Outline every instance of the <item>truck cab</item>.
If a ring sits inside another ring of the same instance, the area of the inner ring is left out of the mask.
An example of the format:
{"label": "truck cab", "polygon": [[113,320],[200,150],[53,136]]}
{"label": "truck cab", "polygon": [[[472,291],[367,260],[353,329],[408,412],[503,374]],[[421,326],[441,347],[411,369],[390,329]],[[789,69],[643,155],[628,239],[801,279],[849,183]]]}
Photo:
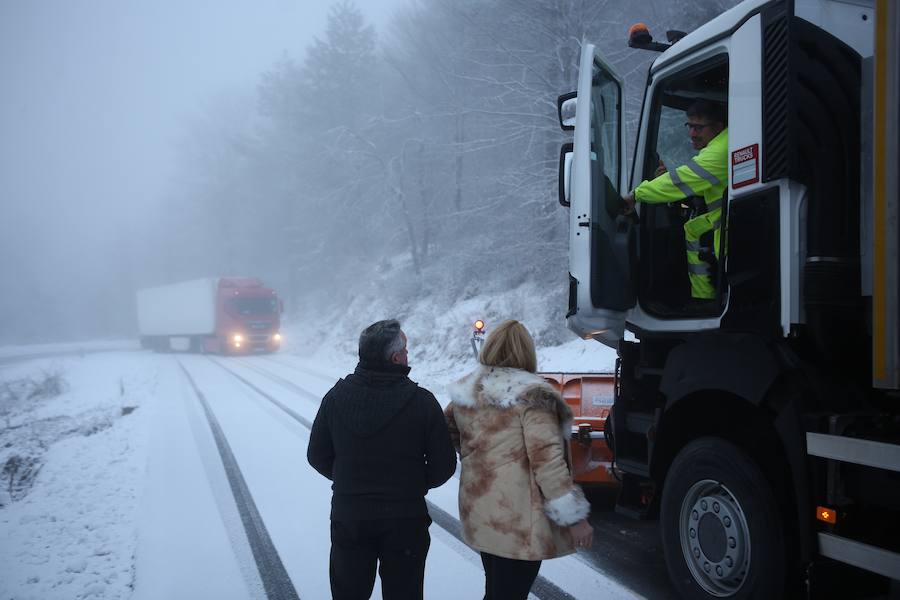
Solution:
{"label": "truck cab", "polygon": [[274,290],[263,285],[261,279],[250,277],[224,277],[218,279],[216,290],[216,310],[215,335],[203,340],[204,350],[215,350],[224,354],[262,351],[273,352],[278,350],[281,344],[280,319],[283,310],[281,301]]}
{"label": "truck cab", "polygon": [[[577,90],[558,99],[560,125],[575,135],[560,153],[560,202],[570,210],[568,326],[580,336],[618,349],[614,405],[607,437],[624,478],[617,509],[638,518],[660,518],[666,560],[674,587],[686,598],[745,598],[793,596],[822,589],[835,561],[870,574],[883,587],[900,578],[900,362],[898,358],[897,182],[898,58],[898,5],[892,2],[748,0],[671,44],[651,43],[663,51],[649,69],[630,176],[626,168],[623,80],[594,44],[583,43]],[[689,294],[686,225],[699,205],[689,194],[670,202],[639,202],[631,214],[621,199],[666,165],[665,178],[696,155],[685,131],[685,109],[698,99],[721,104],[727,109],[727,185],[722,196],[717,259],[710,263],[715,296],[698,301]]]}

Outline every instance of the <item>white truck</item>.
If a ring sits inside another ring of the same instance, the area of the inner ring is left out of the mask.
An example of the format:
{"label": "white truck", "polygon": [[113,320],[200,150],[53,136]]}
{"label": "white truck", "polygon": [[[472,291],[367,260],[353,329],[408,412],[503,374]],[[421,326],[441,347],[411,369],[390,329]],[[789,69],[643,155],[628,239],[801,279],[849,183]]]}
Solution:
{"label": "white truck", "polygon": [[[630,177],[626,170],[622,80],[593,44],[583,45],[577,91],[559,97],[560,125],[575,134],[560,154],[560,202],[570,207],[568,326],[579,335],[618,349],[614,404],[607,438],[624,479],[616,510],[642,518],[658,517],[671,583],[683,598],[874,597],[900,593],[900,383],[898,140],[900,61],[900,2],[888,0],[748,0],[668,45],[636,37],[633,46],[663,51],[649,69]],[[685,107],[699,98],[728,106],[727,186],[722,201],[722,234],[714,301],[684,302],[686,270],[684,225],[691,203],[638,204],[636,214],[623,214],[621,197],[654,175],[660,160],[671,169],[692,157],[684,133]]]}
{"label": "white truck", "polygon": [[204,352],[235,353],[254,351],[276,351],[281,345],[280,317],[284,307],[273,289],[265,287],[259,279],[250,277],[217,277],[199,279],[139,290],[137,294],[137,315],[141,346],[159,351],[175,350]]}

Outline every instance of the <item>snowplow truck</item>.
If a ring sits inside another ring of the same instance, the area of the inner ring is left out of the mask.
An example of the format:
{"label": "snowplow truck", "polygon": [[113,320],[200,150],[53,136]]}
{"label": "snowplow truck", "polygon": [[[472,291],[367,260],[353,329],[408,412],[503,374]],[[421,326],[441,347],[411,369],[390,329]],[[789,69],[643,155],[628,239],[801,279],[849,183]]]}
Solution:
{"label": "snowplow truck", "polygon": [[[607,436],[622,483],[616,510],[638,518],[659,518],[662,543],[672,584],[683,598],[897,597],[900,577],[900,347],[898,255],[898,120],[900,68],[900,3],[892,1],[747,0],[687,35],[670,31],[669,43],[655,42],[645,28],[636,29],[629,45],[661,52],[649,67],[630,173],[626,173],[623,80],[594,44],[583,43],[576,91],[558,98],[560,126],[574,135],[560,153],[559,199],[570,214],[568,327],[579,335],[617,349],[614,396]],[[723,107],[727,128],[716,171],[692,168],[698,155],[685,134],[686,111],[700,99]],[[625,200],[639,185],[661,176],[684,194],[658,198],[638,193],[634,211]],[[701,298],[692,293],[691,275],[701,269],[713,291]],[[705,175],[723,188],[719,199],[696,193]],[[707,214],[708,229],[692,238],[687,224]],[[695,173],[697,186],[684,184]]]}

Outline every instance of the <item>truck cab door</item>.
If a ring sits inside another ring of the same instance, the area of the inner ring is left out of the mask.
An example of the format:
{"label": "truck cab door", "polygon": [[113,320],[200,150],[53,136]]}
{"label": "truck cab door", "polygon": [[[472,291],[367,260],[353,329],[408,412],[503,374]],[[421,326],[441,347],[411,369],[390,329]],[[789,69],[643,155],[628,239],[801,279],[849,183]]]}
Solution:
{"label": "truck cab door", "polygon": [[622,196],[625,185],[625,138],[623,130],[624,87],[622,80],[608,64],[593,45],[585,44],[582,51],[576,98],[560,102],[560,117],[575,104],[574,142],[571,146],[571,159],[566,155],[568,147],[564,147],[560,168],[562,201],[570,206],[569,266],[570,286],[567,326],[582,338],[593,338],[615,348],[624,333],[626,312],[635,305],[635,277],[636,249],[634,215],[622,216]]}

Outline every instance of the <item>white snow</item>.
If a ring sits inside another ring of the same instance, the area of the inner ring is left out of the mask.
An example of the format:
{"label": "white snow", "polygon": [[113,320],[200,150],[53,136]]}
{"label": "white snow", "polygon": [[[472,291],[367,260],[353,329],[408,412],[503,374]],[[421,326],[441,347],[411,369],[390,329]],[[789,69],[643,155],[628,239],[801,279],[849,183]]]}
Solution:
{"label": "white snow", "polygon": [[139,350],[139,344],[137,340],[129,339],[125,340],[119,339],[111,339],[109,340],[95,340],[79,342],[58,343],[0,346],[0,357],[13,357],[20,358],[32,356],[40,358],[48,354],[69,353],[87,353],[122,350]]}
{"label": "white snow", "polygon": [[39,459],[41,466],[33,487],[23,498],[10,502],[9,479],[4,473],[4,505],[0,510],[0,597],[11,598],[127,598],[130,594],[134,570],[133,555],[137,538],[136,518],[143,487],[149,424],[145,407],[154,400],[155,362],[136,353],[56,359],[15,369],[17,377],[57,369],[68,381],[70,390],[59,397],[18,404],[5,414],[5,428],[0,433],[0,463],[5,465],[14,453]]}
{"label": "white snow", "polygon": [[459,301],[448,300],[445,308],[429,302],[413,305],[406,316],[400,315],[387,299],[378,299],[373,303],[366,297],[365,304],[343,307],[331,317],[312,310],[306,319],[285,324],[285,351],[299,355],[324,369],[331,365],[335,376],[340,375],[348,363],[352,363],[359,333],[365,326],[379,319],[398,318],[408,337],[410,362],[413,367],[411,377],[438,394],[442,393],[444,385],[462,376],[474,367],[475,363],[471,342],[473,324],[477,318],[486,321],[487,332],[504,320],[512,318],[520,320],[530,331],[538,348],[538,369],[545,372],[613,372],[616,358],[615,351],[593,340],[582,340],[564,328],[565,298],[560,297],[559,311],[548,310],[548,305],[553,299],[546,289],[533,282],[526,282],[516,288],[497,293],[483,294]]}
{"label": "white snow", "polygon": [[[217,361],[307,420],[313,420],[319,399],[338,377],[353,369],[355,357],[333,348],[304,358],[288,354],[243,358],[211,358],[193,355],[128,352],[77,355],[7,363],[1,383],[58,372],[68,386],[55,398],[9,401],[0,407],[0,466],[16,453],[31,455],[42,465],[31,487],[15,499],[0,493],[0,598],[121,598],[265,598],[264,590],[204,410],[178,364],[183,364],[203,393],[222,429],[285,568],[302,599],[330,598],[328,578],[330,483],[312,470],[304,459],[309,432],[301,423],[229,374]],[[483,594],[483,576],[479,556],[435,524],[426,570],[426,599],[477,598]],[[576,556],[543,562],[541,575],[576,597],[633,598],[638,597]],[[608,370],[614,362],[598,343],[575,341],[539,352],[542,370]],[[447,402],[442,386],[475,365],[471,356],[450,367],[413,360],[411,377],[435,392],[443,405]],[[428,495],[429,502],[458,517],[456,478]],[[43,347],[38,351],[17,349],[6,356],[50,354],[67,348]],[[377,582],[373,598],[382,597]],[[411,344],[425,335],[410,335]]]}
{"label": "white snow", "polygon": [[135,552],[136,574],[134,599],[183,598],[256,598],[248,587],[246,573],[253,560],[247,553],[236,555],[229,536],[230,529],[223,528],[223,522],[234,523],[233,503],[217,504],[216,498],[227,498],[230,491],[221,477],[208,478],[204,466],[219,458],[199,451],[194,435],[209,437],[208,429],[192,409],[197,401],[182,383],[183,376],[174,360],[165,360],[164,376],[150,419],[150,444],[143,498],[136,523],[140,534]]}

